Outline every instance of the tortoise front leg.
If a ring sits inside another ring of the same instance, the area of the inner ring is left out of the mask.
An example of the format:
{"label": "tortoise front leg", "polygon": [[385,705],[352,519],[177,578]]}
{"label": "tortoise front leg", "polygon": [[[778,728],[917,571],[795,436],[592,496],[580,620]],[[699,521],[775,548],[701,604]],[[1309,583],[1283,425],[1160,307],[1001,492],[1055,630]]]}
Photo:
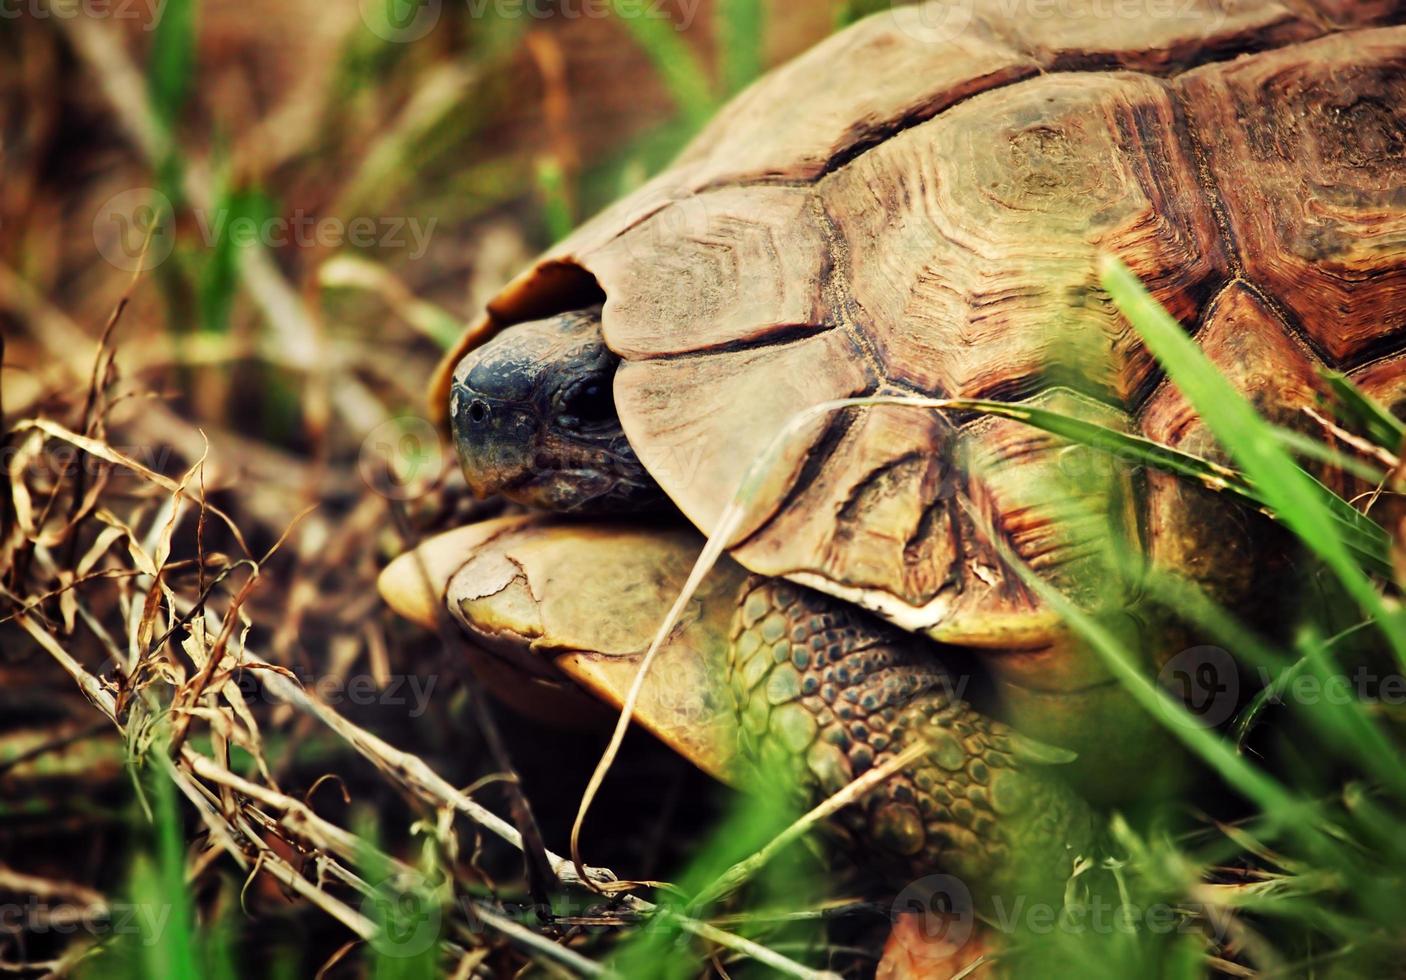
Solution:
{"label": "tortoise front leg", "polygon": [[939,872],[958,876],[976,895],[1059,894],[1076,857],[1090,852],[1095,836],[1092,808],[1049,769],[1051,764],[1072,760],[1073,754],[1028,740],[959,699],[956,685],[930,644],[844,603],[780,580],[752,577],[743,588],[731,635],[728,673],[739,716],[741,754],[770,779],[787,773],[808,803],[818,802],[920,738],[929,747],[924,755],[841,814],[863,844],[892,861],[896,871],[914,878]]}
{"label": "tortoise front leg", "polygon": [[[724,559],[705,583],[644,681],[634,718],[698,764],[731,783],[746,783],[744,768],[790,773],[804,802],[819,801],[921,738],[927,754],[839,815],[865,848],[887,857],[900,913],[934,896],[917,880],[939,873],[955,876],[980,904],[1001,896],[1056,900],[1076,855],[1088,852],[1094,839],[1092,812],[1051,767],[1070,755],[1022,737],[961,700],[935,646],[836,600],[775,580],[756,579]],[[701,544],[692,532],[605,525],[561,525],[509,518],[444,534],[394,563],[381,578],[381,590],[402,613],[434,627],[436,604],[443,600],[471,637],[503,662],[538,666],[515,685],[527,694],[540,689],[544,666],[619,709],[637,676],[641,656],[689,574]],[[972,935],[949,951],[927,908],[899,920],[884,955],[885,979],[951,975],[975,958],[988,936]],[[547,724],[567,721],[555,700],[540,716]]]}

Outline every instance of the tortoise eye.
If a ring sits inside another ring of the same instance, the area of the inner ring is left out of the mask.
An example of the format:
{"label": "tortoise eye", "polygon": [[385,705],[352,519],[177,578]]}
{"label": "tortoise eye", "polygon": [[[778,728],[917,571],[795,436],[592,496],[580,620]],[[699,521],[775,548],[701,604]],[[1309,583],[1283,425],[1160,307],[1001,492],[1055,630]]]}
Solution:
{"label": "tortoise eye", "polygon": [[602,382],[590,382],[578,386],[568,393],[563,403],[563,413],[586,423],[596,423],[615,419],[616,412],[610,387]]}

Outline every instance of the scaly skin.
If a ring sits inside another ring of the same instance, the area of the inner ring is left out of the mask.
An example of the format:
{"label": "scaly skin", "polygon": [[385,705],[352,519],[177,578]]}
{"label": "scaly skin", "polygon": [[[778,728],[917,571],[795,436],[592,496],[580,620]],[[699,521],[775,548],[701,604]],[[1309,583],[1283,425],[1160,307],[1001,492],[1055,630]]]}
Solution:
{"label": "scaly skin", "polygon": [[1096,835],[1090,806],[1043,765],[1060,760],[1061,753],[1024,738],[955,697],[953,682],[927,644],[847,604],[779,580],[752,577],[743,590],[732,630],[727,672],[737,705],[742,753],[774,784],[777,774],[790,776],[806,804],[818,802],[922,737],[931,747],[926,755],[840,815],[863,846],[874,849],[911,877],[940,872],[957,875],[982,894],[1050,893],[1062,886],[1077,855],[1090,853]]}

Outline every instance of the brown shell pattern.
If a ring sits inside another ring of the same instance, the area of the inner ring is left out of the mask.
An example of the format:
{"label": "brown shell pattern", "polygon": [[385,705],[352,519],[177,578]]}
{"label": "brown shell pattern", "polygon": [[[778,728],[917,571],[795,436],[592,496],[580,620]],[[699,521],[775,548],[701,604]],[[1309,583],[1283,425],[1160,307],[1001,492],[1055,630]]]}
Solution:
{"label": "brown shell pattern", "polygon": [[[624,359],[615,384],[622,422],[641,459],[692,521],[711,532],[749,464],[793,414],[824,400],[881,392],[1033,400],[1196,451],[1214,451],[1208,435],[1098,287],[1096,255],[1116,253],[1197,337],[1213,360],[1270,417],[1303,428],[1322,365],[1343,369],[1389,405],[1406,398],[1406,26],[1406,3],[1335,0],[1149,0],[1142,18],[1058,15],[1080,4],[1039,5],[1044,16],[1023,16],[1016,1],[976,6],[957,30],[928,4],[865,20],[768,76],[723,110],[672,168],[577,231],[498,297],[477,333],[569,306],[592,276],[605,295],[604,336]],[[952,642],[994,642],[991,623],[1040,613],[997,556],[993,533],[1041,573],[1078,585],[1094,527],[1081,527],[1049,482],[1063,463],[1062,446],[1015,422],[870,406],[819,420],[784,448],[734,555],[754,572],[789,577],[878,610],[895,622]],[[1157,559],[1233,593],[1249,553],[1214,503],[1172,480],[1114,471],[1086,485],[1101,511]]]}

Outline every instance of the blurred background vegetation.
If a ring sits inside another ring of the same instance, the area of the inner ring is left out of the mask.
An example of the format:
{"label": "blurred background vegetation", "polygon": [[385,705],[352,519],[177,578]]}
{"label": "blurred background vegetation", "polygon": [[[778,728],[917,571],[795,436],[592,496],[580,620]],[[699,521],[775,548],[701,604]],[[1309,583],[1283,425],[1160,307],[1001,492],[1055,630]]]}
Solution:
{"label": "blurred background vegetation", "polygon": [[[4,27],[4,187],[0,209],[9,359],[18,369],[57,360],[78,367],[85,352],[62,327],[95,333],[127,286],[128,272],[102,259],[102,246],[142,225],[142,197],[112,203],[115,196],[156,190],[175,212],[153,243],[150,280],[137,292],[123,333],[141,359],[128,373],[184,365],[184,415],[313,454],[339,422],[364,426],[381,407],[415,403],[421,389],[423,341],[442,344],[502,281],[544,245],[660,167],[724,97],[761,69],[804,48],[855,12],[814,3],[743,0],[621,0],[630,16],[613,16],[606,0],[361,1],[334,4],[202,2],[195,0],[29,0],[7,6]],[[352,244],[346,231],[283,245],[243,245],[225,232],[236,217],[329,223],[371,219],[374,242]],[[36,398],[47,378],[14,376],[9,397],[13,408]],[[411,241],[404,225],[430,229],[427,242]]]}
{"label": "blurred background vegetation", "polygon": [[[469,686],[462,651],[392,618],[373,591],[377,570],[418,537],[484,514],[435,445],[420,446],[418,470],[388,480],[367,448],[380,432],[414,436],[431,367],[460,326],[538,250],[660,168],[733,90],[882,2],[802,0],[422,0],[164,0],[0,0],[0,404],[6,427],[0,529],[0,965],[17,975],[430,977],[590,974],[609,962],[624,976],[773,976],[672,912],[640,929],[643,907],[571,889],[536,896],[520,851],[465,816],[462,798],[507,815],[513,797]],[[1038,975],[1389,976],[1401,964],[1402,800],[1399,703],[1352,707],[1278,697],[1299,676],[1332,678],[1333,663],[1382,662],[1381,624],[1406,659],[1395,597],[1374,604],[1361,589],[1277,648],[1166,586],[1223,644],[1273,683],[1242,707],[1225,739],[1198,728],[1184,738],[1208,774],[1186,804],[1110,820],[1113,856],[1100,868],[1125,911],[1170,913],[1169,930],[1055,929],[1030,944]],[[775,800],[739,801],[648,738],[632,736],[587,824],[582,850],[591,862],[682,887],[649,892],[661,904],[704,888],[793,819]],[[811,846],[792,849],[712,926],[756,938],[797,969],[866,975],[888,928],[890,908],[865,904],[864,869],[832,866]],[[561,732],[499,709],[493,714],[546,846],[560,851],[606,733]],[[1322,556],[1366,533],[1373,562],[1343,580],[1381,584],[1390,576],[1387,533],[1351,523],[1340,500],[1257,499]],[[1253,455],[1274,438],[1248,425],[1245,407],[1217,388],[1197,408],[1228,419],[1230,457],[1278,494],[1286,458]],[[1338,416],[1368,451],[1366,480],[1400,479],[1401,422],[1362,404]],[[222,707],[188,728],[174,707],[223,645],[267,664],[230,673]],[[345,723],[288,704],[290,676],[319,691]],[[165,763],[179,738],[211,763],[197,789],[186,766]],[[1194,353],[1165,342],[1172,376],[1208,377]],[[1069,892],[1070,908],[1092,908],[1087,867]],[[206,638],[182,643],[176,627],[204,614]],[[366,679],[399,697],[353,696],[353,682]],[[419,704],[405,678],[436,679]],[[240,235],[246,224],[302,240]],[[235,806],[232,778],[257,781]]]}

